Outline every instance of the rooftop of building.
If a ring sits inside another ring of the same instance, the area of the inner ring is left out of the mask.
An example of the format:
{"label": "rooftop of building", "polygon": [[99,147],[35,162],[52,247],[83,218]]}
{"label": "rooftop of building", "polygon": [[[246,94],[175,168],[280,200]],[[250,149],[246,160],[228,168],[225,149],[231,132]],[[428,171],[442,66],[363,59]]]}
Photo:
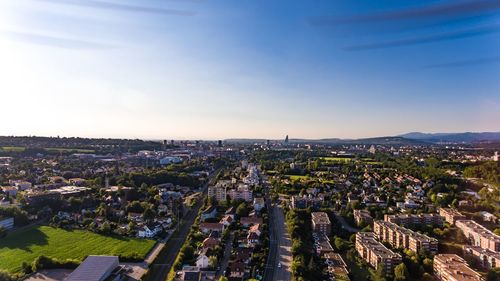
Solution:
{"label": "rooftop of building", "polygon": [[312,212],[311,215],[312,219],[315,224],[330,224],[330,221],[328,216],[327,213],[323,212]]}
{"label": "rooftop of building", "polygon": [[455,254],[439,254],[434,257],[434,263],[439,263],[445,265],[441,269],[445,271],[450,275],[454,277],[453,281],[454,280],[459,281],[475,281],[482,280],[481,275],[469,267],[464,259]]}
{"label": "rooftop of building", "polygon": [[497,235],[480,224],[472,220],[459,220],[455,222],[458,225],[462,224],[469,228],[470,228],[476,233],[487,239],[492,240],[496,240],[494,241],[500,242],[500,236]]}
{"label": "rooftop of building", "polygon": [[364,246],[370,249],[375,255],[380,256],[386,258],[401,258],[401,255],[392,251],[386,247],[376,239],[375,233],[371,232],[358,232],[356,235],[356,239]]}
{"label": "rooftop of building", "polygon": [[119,265],[119,260],[117,256],[89,256],[65,279],[68,281],[98,281],[105,277],[105,274],[110,273]]}

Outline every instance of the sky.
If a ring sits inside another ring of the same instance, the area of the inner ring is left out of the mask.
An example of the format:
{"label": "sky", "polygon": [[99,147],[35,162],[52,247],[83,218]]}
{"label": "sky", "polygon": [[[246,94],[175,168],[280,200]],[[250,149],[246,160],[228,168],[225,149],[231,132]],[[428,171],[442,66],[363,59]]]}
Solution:
{"label": "sky", "polygon": [[161,139],[283,138],[286,134],[293,138],[356,138],[395,135],[414,131],[433,132],[500,131],[500,1],[484,0],[454,1],[247,0],[0,0],[0,135],[74,136]]}

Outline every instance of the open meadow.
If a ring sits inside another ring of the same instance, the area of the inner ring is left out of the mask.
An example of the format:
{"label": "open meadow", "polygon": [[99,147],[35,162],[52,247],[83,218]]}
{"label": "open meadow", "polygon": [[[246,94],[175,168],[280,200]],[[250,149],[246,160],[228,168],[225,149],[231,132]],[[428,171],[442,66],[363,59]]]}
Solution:
{"label": "open meadow", "polygon": [[153,246],[156,241],[150,240],[100,235],[89,231],[75,230],[69,231],[62,229],[45,226],[37,226],[9,233],[6,238],[0,238],[0,269],[12,272],[17,272],[21,270],[21,264],[24,262],[30,263],[38,256],[43,255],[62,260],[71,259],[82,260],[89,255],[117,255],[121,257],[130,257],[135,255],[144,258]]}

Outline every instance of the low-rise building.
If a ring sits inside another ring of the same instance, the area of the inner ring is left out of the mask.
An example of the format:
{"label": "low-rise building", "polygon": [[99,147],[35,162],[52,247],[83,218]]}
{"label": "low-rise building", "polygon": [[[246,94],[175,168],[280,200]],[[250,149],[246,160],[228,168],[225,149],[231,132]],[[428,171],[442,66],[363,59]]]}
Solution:
{"label": "low-rise building", "polygon": [[480,264],[484,267],[489,269],[497,267],[500,267],[500,252],[495,252],[488,249],[484,249],[478,246],[466,245],[463,248],[465,253],[479,261]]}
{"label": "low-rise building", "polygon": [[247,227],[253,225],[259,224],[263,224],[263,220],[261,217],[257,217],[254,216],[250,217],[244,217],[240,218],[240,224],[245,227]]}
{"label": "low-rise building", "polygon": [[253,200],[253,192],[248,185],[244,184],[240,184],[237,189],[231,189],[229,192],[229,197],[233,200],[243,200],[247,202],[252,202]]}
{"label": "low-rise building", "polygon": [[321,208],[322,202],[323,204],[323,200],[322,198],[314,197],[308,197],[292,196],[291,201],[291,207],[294,209],[303,209],[308,208],[317,209]]}
{"label": "low-rise building", "polygon": [[322,255],[326,253],[332,253],[335,251],[334,250],[330,242],[329,238],[325,235],[321,233],[320,233],[315,240],[316,253],[319,255]]}
{"label": "low-rise building", "polygon": [[403,226],[429,225],[438,226],[443,226],[443,219],[440,215],[436,214],[426,213],[428,214],[405,214],[385,215],[383,220],[390,222]]}
{"label": "low-rise building", "polygon": [[215,206],[209,206],[202,212],[201,217],[201,221],[206,221],[208,219],[212,219],[216,217],[217,215],[217,210]]}
{"label": "low-rise building", "polygon": [[254,197],[253,205],[254,209],[258,212],[262,210],[265,206],[265,202],[264,198],[260,197],[256,197],[255,199]]}
{"label": "low-rise building", "polygon": [[[116,256],[89,256],[64,280],[69,281],[101,281],[108,280],[116,269],[119,267],[119,258]],[[111,280],[117,280],[112,278]]]}
{"label": "low-rise building", "polygon": [[455,223],[458,229],[460,229],[470,242],[473,245],[478,246],[484,249],[488,249],[495,252],[500,252],[500,237],[481,225],[472,220],[459,220]]}
{"label": "low-rise building", "polygon": [[210,186],[208,189],[208,197],[211,198],[215,198],[217,202],[225,201],[226,199],[227,193],[227,189],[225,185],[218,185],[214,186]]}
{"label": "low-rise building", "polygon": [[327,213],[323,212],[312,212],[311,214],[312,220],[311,218],[313,232],[314,231],[319,232],[324,234],[328,237],[331,233],[331,223]]}
{"label": "low-rise building", "polygon": [[347,276],[349,273],[348,268],[347,270],[347,265],[339,253],[328,252],[323,255],[323,257],[326,261],[327,267],[328,272],[329,272],[335,275],[343,275],[345,280],[349,280]]}
{"label": "low-rise building", "polygon": [[220,233],[224,230],[224,225],[220,223],[210,223],[202,222],[204,223],[200,223],[200,231],[205,234],[207,234],[213,231],[216,231]]}
{"label": "low-rise building", "polygon": [[479,273],[470,268],[464,259],[455,254],[441,254],[434,256],[433,266],[434,274],[439,280],[444,281],[482,281],[484,280]]}
{"label": "low-rise building", "polygon": [[356,235],[356,242],[355,246],[357,251],[361,258],[373,267],[377,268],[381,265],[384,265],[385,270],[387,274],[392,274],[394,267],[400,263],[401,263],[402,259],[401,255],[392,251],[384,246],[381,242],[377,241],[375,233],[371,232],[357,232]]}
{"label": "low-rise building", "polygon": [[2,228],[6,230],[9,230],[13,228],[14,226],[14,218],[10,217],[4,218],[6,217],[0,217],[0,228]]}
{"label": "low-rise building", "polygon": [[454,225],[457,220],[462,220],[466,219],[466,217],[455,209],[449,208],[440,208],[439,213],[439,215],[443,217],[447,223],[448,222],[450,225]]}
{"label": "low-rise building", "polygon": [[371,216],[369,211],[365,210],[354,210],[354,213],[353,213],[355,221],[357,225],[360,225],[364,223],[370,225],[373,223],[373,217]]}
{"label": "low-rise building", "polygon": [[418,254],[420,250],[425,250],[432,253],[437,253],[438,247],[438,240],[417,232],[411,230],[398,225],[391,222],[378,220],[374,222],[374,231],[377,235],[380,240],[388,243],[392,246],[396,248],[401,248],[408,249]]}
{"label": "low-rise building", "polygon": [[32,187],[32,183],[25,181],[15,181],[10,184],[12,184],[20,191],[24,191],[31,188]]}
{"label": "low-rise building", "polygon": [[17,191],[18,191],[16,187],[14,186],[3,186],[2,185],[1,190],[10,197],[15,197],[17,195]]}

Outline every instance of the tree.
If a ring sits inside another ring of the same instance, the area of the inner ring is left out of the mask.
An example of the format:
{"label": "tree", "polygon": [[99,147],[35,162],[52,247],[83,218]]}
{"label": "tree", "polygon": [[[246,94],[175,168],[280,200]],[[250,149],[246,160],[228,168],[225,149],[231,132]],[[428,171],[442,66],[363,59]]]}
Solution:
{"label": "tree", "polygon": [[106,234],[110,234],[111,232],[111,228],[110,224],[106,221],[100,226],[100,229],[99,229],[101,233]]}
{"label": "tree", "polygon": [[346,243],[343,239],[339,237],[335,237],[334,243],[336,248],[340,251],[342,252],[347,249],[348,249],[348,245]]}
{"label": "tree", "polygon": [[11,281],[15,280],[15,278],[11,276],[8,272],[1,270],[0,271],[0,281]]}
{"label": "tree", "polygon": [[219,281],[228,281],[228,278],[224,276],[221,276],[219,279]]}
{"label": "tree", "polygon": [[236,210],[236,214],[240,217],[244,217],[248,216],[248,209],[246,205],[247,204],[243,202],[239,204]]}
{"label": "tree", "polygon": [[409,275],[408,269],[404,263],[401,263],[395,267],[394,272],[394,281],[403,281],[408,279]]}
{"label": "tree", "polygon": [[155,217],[155,212],[150,208],[146,208],[142,216],[144,220],[148,222],[152,221]]}
{"label": "tree", "polygon": [[500,267],[498,267],[491,269],[488,273],[486,279],[486,281],[496,281],[500,280]]}
{"label": "tree", "polygon": [[375,271],[370,271],[371,273],[371,279],[374,281],[386,281],[386,273],[385,266],[382,264],[380,264]]}
{"label": "tree", "polygon": [[209,256],[209,260],[208,262],[209,266],[211,269],[215,269],[216,265],[217,267],[217,261],[218,263],[217,257],[212,255],[213,256]]}

